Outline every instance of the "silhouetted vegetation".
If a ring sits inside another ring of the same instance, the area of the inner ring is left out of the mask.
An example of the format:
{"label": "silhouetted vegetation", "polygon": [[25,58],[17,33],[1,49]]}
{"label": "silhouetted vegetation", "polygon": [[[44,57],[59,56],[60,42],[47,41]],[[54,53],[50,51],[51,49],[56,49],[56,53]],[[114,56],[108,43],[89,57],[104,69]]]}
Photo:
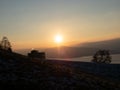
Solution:
{"label": "silhouetted vegetation", "polygon": [[8,52],[12,52],[11,45],[8,39],[6,38],[8,37],[3,37],[2,41],[0,43],[0,49],[5,50]]}
{"label": "silhouetted vegetation", "polygon": [[[92,89],[96,90],[96,89],[100,90],[107,89],[119,89],[120,87],[120,85],[118,81],[113,81],[104,77],[97,75],[93,74],[95,73],[90,73],[83,69],[74,67],[74,66],[74,62],[60,61],[56,61],[52,60],[42,61],[38,59],[31,59],[25,56],[15,53],[3,52],[5,51],[0,50],[0,82],[2,86],[0,88],[12,88],[10,87],[17,89],[33,89],[37,88],[42,89],[47,89],[49,88],[51,90],[55,89],[56,90],[62,90],[67,89],[71,90],[75,89]],[[76,63],[75,65],[79,65],[79,63]],[[8,87],[4,87],[4,85],[6,86]]]}
{"label": "silhouetted vegetation", "polygon": [[110,63],[112,58],[110,55],[110,54],[109,50],[100,50],[98,51],[94,54],[92,62],[103,63]]}

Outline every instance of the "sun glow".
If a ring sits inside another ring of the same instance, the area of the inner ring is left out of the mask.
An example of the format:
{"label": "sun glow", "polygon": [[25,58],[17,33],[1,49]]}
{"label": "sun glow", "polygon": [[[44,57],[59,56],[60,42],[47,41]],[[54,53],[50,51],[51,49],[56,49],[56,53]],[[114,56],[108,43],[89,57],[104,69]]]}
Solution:
{"label": "sun glow", "polygon": [[55,36],[55,42],[58,43],[62,43],[63,41],[63,37],[59,34]]}

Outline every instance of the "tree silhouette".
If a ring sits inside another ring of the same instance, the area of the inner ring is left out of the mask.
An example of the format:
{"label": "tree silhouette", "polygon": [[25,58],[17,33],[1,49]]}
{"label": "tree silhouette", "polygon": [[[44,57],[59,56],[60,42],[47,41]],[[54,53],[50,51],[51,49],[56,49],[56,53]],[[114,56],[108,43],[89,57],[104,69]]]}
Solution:
{"label": "tree silhouette", "polygon": [[8,51],[12,51],[10,42],[9,41],[7,37],[3,37],[1,42],[0,43],[0,49],[7,50]]}
{"label": "tree silhouette", "polygon": [[111,58],[109,50],[101,50],[97,51],[93,56],[92,62],[93,60],[93,62],[104,63],[110,63],[112,58]]}

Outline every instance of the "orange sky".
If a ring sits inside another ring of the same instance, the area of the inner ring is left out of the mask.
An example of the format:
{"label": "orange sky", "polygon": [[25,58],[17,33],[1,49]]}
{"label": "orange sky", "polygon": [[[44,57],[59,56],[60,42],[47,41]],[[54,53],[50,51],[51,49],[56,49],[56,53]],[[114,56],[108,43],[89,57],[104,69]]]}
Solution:
{"label": "orange sky", "polygon": [[33,48],[54,47],[58,44],[54,42],[54,38],[59,32],[63,37],[63,41],[60,45],[72,45],[78,43],[105,40],[120,37],[120,0],[18,0],[1,0],[0,3],[0,36],[2,39],[2,36],[7,36],[12,43],[12,45],[14,49]]}

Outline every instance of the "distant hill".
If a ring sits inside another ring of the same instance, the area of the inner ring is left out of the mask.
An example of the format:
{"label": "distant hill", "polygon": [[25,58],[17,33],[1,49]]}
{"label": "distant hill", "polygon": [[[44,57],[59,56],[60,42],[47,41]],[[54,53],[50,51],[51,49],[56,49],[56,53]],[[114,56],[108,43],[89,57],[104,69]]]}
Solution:
{"label": "distant hill", "polygon": [[110,50],[112,54],[116,54],[120,53],[120,38],[115,38],[117,39],[107,40],[103,41],[93,42],[84,43],[76,45],[78,47],[82,47],[95,48],[102,49],[106,49]]}
{"label": "distant hill", "polygon": [[[43,50],[38,48],[37,50],[41,51],[45,51],[47,55],[48,58],[73,58],[77,57],[86,56],[93,55],[97,50],[102,49],[109,49],[112,55],[113,54],[119,54],[120,52],[120,38],[115,39],[109,40],[94,42],[90,42],[86,43],[78,44],[74,46],[70,47],[63,46],[59,48],[53,47],[55,48],[48,48]],[[20,50],[16,51],[22,54],[26,54],[26,56],[29,51],[30,53],[30,50],[26,49],[25,51],[25,48],[24,50]]]}
{"label": "distant hill", "polygon": [[[36,49],[40,51],[44,52],[42,51],[46,52],[47,59],[48,58],[71,58],[85,56],[92,55],[95,53],[93,52],[97,52],[95,51],[99,49],[95,48],[91,48],[85,47],[67,47],[63,46],[59,48],[56,48],[58,47],[43,49],[38,49],[40,48]],[[29,52],[31,51],[28,49],[23,49],[19,50],[17,50],[15,51],[21,54],[26,55],[27,55],[28,51]]]}
{"label": "distant hill", "polygon": [[94,48],[92,47],[96,48],[105,49],[116,50],[120,51],[120,38],[116,38],[118,39],[107,40],[103,41],[93,42],[84,43],[76,45],[77,46],[81,47],[85,47]]}
{"label": "distant hill", "polygon": [[71,58],[85,56],[93,55],[97,50],[102,49],[106,49],[110,50],[111,55],[112,54],[116,54],[120,53],[120,38],[116,38],[116,39],[102,41],[94,42],[90,42],[86,43],[78,44],[72,47],[61,47],[60,50],[56,51],[58,50],[55,48],[46,49],[45,51],[47,52],[47,56],[50,57],[56,57],[67,58]]}
{"label": "distant hill", "polygon": [[94,48],[82,47],[61,47],[59,48],[50,48],[45,50],[46,54],[47,52],[47,57],[54,58],[71,58],[83,56],[86,56],[94,54],[94,52],[98,49]]}
{"label": "distant hill", "polygon": [[32,50],[28,49],[19,49],[14,51],[23,55],[27,55],[27,53],[28,53]]}

